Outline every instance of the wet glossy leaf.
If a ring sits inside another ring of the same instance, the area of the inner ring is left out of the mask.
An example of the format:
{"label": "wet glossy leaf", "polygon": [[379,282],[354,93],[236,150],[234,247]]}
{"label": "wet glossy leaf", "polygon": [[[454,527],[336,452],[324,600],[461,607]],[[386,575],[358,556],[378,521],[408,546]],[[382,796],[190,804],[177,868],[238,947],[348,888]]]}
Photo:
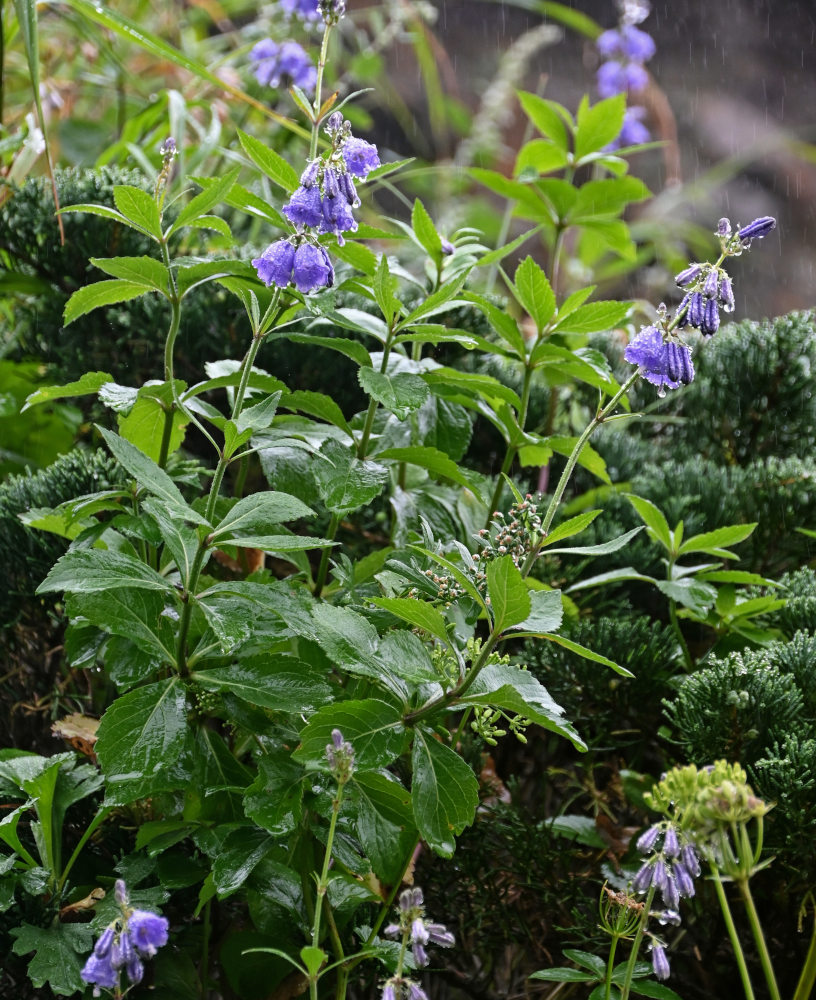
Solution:
{"label": "wet glossy leaf", "polygon": [[432,734],[415,728],[412,758],[413,770],[411,797],[415,820],[422,838],[432,850],[444,857],[451,857],[455,849],[455,837],[474,821],[478,800],[478,783],[472,770],[456,752],[438,741]]}
{"label": "wet glossy leaf", "polygon": [[326,670],[287,654],[270,654],[262,656],[244,659],[227,667],[221,667],[191,673],[194,680],[205,689],[232,693],[243,700],[277,711],[297,713],[308,713],[329,703],[333,697],[332,689],[326,679]]}
{"label": "wet glossy leaf", "polygon": [[125,587],[140,589],[173,592],[172,584],[150,567],[139,560],[116,552],[97,549],[73,550],[60,558],[38,589],[37,593],[68,591],[76,593],[90,593]]}
{"label": "wet glossy leaf", "polygon": [[372,770],[386,766],[395,760],[402,750],[405,732],[400,710],[385,702],[373,698],[335,703],[319,710],[312,716],[300,735],[302,741],[292,756],[309,768],[327,769],[326,747],[332,743],[331,732],[336,728],[342,732],[344,739],[353,745],[355,754],[355,765],[358,771]]}

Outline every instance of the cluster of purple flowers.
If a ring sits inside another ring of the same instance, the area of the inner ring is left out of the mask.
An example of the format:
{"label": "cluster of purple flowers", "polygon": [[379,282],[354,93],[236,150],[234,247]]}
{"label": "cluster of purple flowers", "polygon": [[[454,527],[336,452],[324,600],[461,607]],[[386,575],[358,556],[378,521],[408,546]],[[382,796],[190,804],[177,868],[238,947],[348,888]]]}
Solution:
{"label": "cluster of purple flowers", "polygon": [[[633,879],[633,889],[642,895],[651,888],[660,892],[664,908],[655,915],[661,924],[680,925],[679,907],[680,899],[692,897],[695,893],[694,879],[700,875],[699,861],[695,848],[682,831],[669,822],[660,822],[650,827],[638,840],[636,846],[640,855],[648,856]],[[653,972],[660,981],[668,978],[670,971],[665,944],[652,934],[651,951]],[[658,850],[658,843],[662,837],[662,843]]]}
{"label": "cluster of purple flowers", "polygon": [[[596,80],[598,92],[603,99],[619,94],[636,95],[646,88],[649,79],[645,64],[654,56],[656,49],[654,41],[647,33],[636,27],[649,14],[649,5],[644,2],[637,3],[625,2],[620,5],[620,20],[617,28],[604,31],[596,41],[597,49],[603,60],[598,70]],[[635,105],[626,108],[622,130],[618,138],[610,145],[610,149],[648,141],[651,135],[643,122],[645,108]]]}
{"label": "cluster of purple flowers", "polygon": [[332,143],[329,153],[311,160],[301,176],[299,185],[281,211],[297,229],[295,236],[273,243],[262,256],[251,262],[266,285],[274,284],[283,288],[294,282],[299,291],[304,292],[333,285],[333,269],[326,250],[317,243],[313,234],[334,234],[342,246],[344,232],[354,232],[359,227],[351,211],[360,204],[354,180],[365,180],[370,172],[381,164],[376,146],[352,135],[350,125],[338,111],[329,117],[326,129]]}
{"label": "cluster of purple flowers", "polygon": [[688,384],[694,379],[694,369],[689,348],[677,340],[673,330],[693,328],[705,336],[712,336],[720,326],[720,309],[727,313],[734,311],[735,301],[731,279],[720,265],[725,257],[739,255],[750,247],[753,240],[763,238],[776,228],[776,219],[766,215],[733,232],[728,218],[719,219],[716,234],[721,242],[722,253],[718,263],[693,263],[676,276],[675,281],[685,293],[670,324],[665,322],[665,307],[661,306],[661,319],[664,333],[656,326],[644,327],[623,352],[626,361],[638,365],[643,378],[658,387],[658,395],[665,395],[665,390],[677,388],[681,384]]}
{"label": "cluster of purple flowers", "polygon": [[[429,943],[445,947],[452,947],[455,942],[454,935],[447,930],[444,925],[426,921],[424,911],[424,897],[420,887],[405,889],[399,896],[399,923],[390,924],[383,931],[386,936],[394,938],[402,937],[405,944],[410,942],[413,958],[417,967],[422,968],[428,964],[428,957],[426,947]],[[389,979],[384,985],[381,1000],[400,1000],[406,996],[410,1000],[428,1000],[427,995],[420,985],[403,975],[400,967],[397,974]]]}
{"label": "cluster of purple flowers", "polygon": [[152,957],[168,940],[168,920],[154,913],[129,907],[127,890],[123,879],[115,882],[115,897],[121,909],[121,915],[106,928],[97,941],[93,951],[81,971],[83,981],[94,985],[93,995],[99,997],[102,989],[118,990],[123,969],[131,984],[140,983],[144,974],[143,959]]}
{"label": "cluster of purple flowers", "polygon": [[307,52],[296,41],[287,41],[279,43],[271,39],[264,39],[256,44],[250,52],[250,60],[255,63],[254,70],[256,78],[261,85],[274,87],[295,85],[307,93],[312,93],[316,87],[317,71]]}

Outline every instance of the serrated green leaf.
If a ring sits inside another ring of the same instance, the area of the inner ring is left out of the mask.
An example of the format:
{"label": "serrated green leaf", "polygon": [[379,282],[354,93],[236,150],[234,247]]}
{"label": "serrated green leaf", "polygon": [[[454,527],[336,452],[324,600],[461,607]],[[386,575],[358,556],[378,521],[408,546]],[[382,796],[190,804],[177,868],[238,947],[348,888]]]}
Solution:
{"label": "serrated green leaf", "polygon": [[417,833],[414,825],[410,793],[391,775],[386,772],[369,771],[355,775],[351,788],[356,794],[356,827],[360,842],[377,876],[392,885],[401,877],[405,867],[405,859],[416,843]]}
{"label": "serrated green leaf", "polygon": [[396,277],[390,274],[387,256],[383,252],[378,262],[372,288],[377,303],[387,323],[391,324],[393,317],[400,311],[400,302],[398,296],[398,282]]}
{"label": "serrated green leaf", "polygon": [[604,148],[619,135],[622,127],[626,104],[625,95],[616,95],[591,106],[586,101],[579,106],[575,142],[575,159],[580,163],[581,158]]}
{"label": "serrated green leaf", "polygon": [[274,848],[276,841],[265,831],[253,826],[245,826],[233,831],[227,836],[218,852],[214,857],[212,875],[219,898],[223,898],[238,890],[257,866]]}
{"label": "serrated green leaf", "polygon": [[674,991],[668,987],[662,984],[648,980],[638,979],[632,982],[630,992],[656,1000],[681,1000],[681,997]]}
{"label": "serrated green leaf", "polygon": [[361,342],[337,337],[322,337],[309,334],[286,333],[286,338],[293,342],[323,347],[339,352],[362,366],[371,367],[372,363],[369,352]]}
{"label": "serrated green leaf", "polygon": [[283,397],[280,404],[282,408],[305,413],[318,418],[341,428],[354,441],[354,436],[340,407],[330,396],[317,392],[303,390],[290,393]]}
{"label": "serrated green leaf", "polygon": [[333,697],[332,689],[327,682],[325,669],[285,654],[272,654],[239,660],[230,666],[192,672],[191,676],[196,683],[209,690],[231,693],[245,701],[281,712],[309,713],[329,703]]}
{"label": "serrated green leaf", "polygon": [[643,182],[632,176],[618,178],[589,181],[580,188],[570,211],[570,221],[575,224],[600,217],[620,215],[629,204],[646,199],[650,196],[650,192]]}
{"label": "serrated green leaf", "polygon": [[631,303],[625,302],[604,301],[590,303],[578,307],[562,318],[560,314],[553,328],[553,332],[560,333],[592,333],[611,329],[623,322],[631,312],[632,307]]}
{"label": "serrated green leaf", "polygon": [[122,279],[137,284],[147,285],[167,296],[169,272],[162,262],[154,258],[146,256],[137,257],[90,258],[90,262],[101,270],[115,278]]}
{"label": "serrated green leaf", "polygon": [[393,375],[388,375],[367,367],[361,367],[358,372],[358,379],[364,391],[384,407],[394,413],[401,421],[410,413],[420,408],[429,395],[429,388],[422,378],[412,373],[404,372]]}
{"label": "serrated green leaf", "polygon": [[643,530],[643,526],[639,526],[607,542],[589,546],[576,546],[550,550],[550,554],[585,555],[606,555],[625,547],[633,537]]}
{"label": "serrated green leaf", "polygon": [[475,293],[467,293],[464,297],[469,301],[474,302],[486,317],[495,331],[503,338],[519,359],[526,358],[526,347],[524,338],[515,319],[506,312],[484,297]]}
{"label": "serrated green leaf", "polygon": [[143,283],[137,283],[120,279],[112,279],[93,283],[77,290],[66,303],[63,318],[66,326],[81,316],[97,308],[130,300],[155,290],[150,285]]}
{"label": "serrated green leaf", "polygon": [[563,116],[557,111],[554,102],[549,101],[536,94],[522,91],[518,93],[519,100],[524,111],[527,116],[540,133],[549,139],[560,149],[565,153],[569,150],[569,138]]}
{"label": "serrated green leaf", "polygon": [[731,525],[708,532],[696,535],[688,539],[680,546],[679,555],[695,552],[708,552],[715,549],[719,549],[734,545],[747,539],[757,527],[758,522],[739,525]]}
{"label": "serrated green leaf", "polygon": [[564,967],[554,969],[540,970],[531,974],[528,979],[556,982],[595,982],[596,978],[594,975],[574,969]]}
{"label": "serrated green leaf", "polygon": [[60,558],[37,589],[37,593],[59,592],[90,593],[125,587],[136,589],[164,591],[172,593],[174,588],[168,581],[149,566],[139,560],[117,552],[98,549],[82,549],[69,552]]}
{"label": "serrated green leaf", "polygon": [[314,511],[297,498],[286,493],[274,491],[264,491],[247,496],[237,502],[212,532],[209,538],[220,543],[228,542],[231,537],[245,536],[251,534],[263,534],[271,528],[287,521],[313,517]]}
{"label": "serrated green leaf", "polygon": [[488,563],[487,572],[487,584],[491,610],[494,622],[493,629],[498,634],[522,622],[530,615],[531,609],[530,594],[518,568],[510,555],[504,555]]}
{"label": "serrated green leaf", "polygon": [[388,611],[397,617],[413,626],[421,629],[448,645],[450,641],[447,631],[445,620],[437,608],[427,602],[411,598],[373,598],[372,603]]}
{"label": "serrated green leaf", "polygon": [[321,709],[312,716],[300,735],[300,744],[291,756],[310,768],[328,769],[326,747],[332,743],[331,730],[339,728],[345,740],[353,744],[355,755],[355,766],[358,771],[374,770],[392,763],[402,751],[405,732],[400,711],[388,703],[373,698],[369,699],[338,702]]}
{"label": "serrated green leaf", "polygon": [[162,445],[166,422],[170,420],[171,426],[167,442],[167,456],[172,455],[180,448],[184,440],[189,419],[183,412],[175,408],[171,404],[140,392],[130,411],[125,415],[120,414],[118,418],[119,431],[121,438],[128,441],[151,460],[157,463],[161,457]]}
{"label": "serrated green leaf", "polygon": [[261,756],[258,760],[258,773],[255,779],[244,791],[243,808],[248,818],[270,833],[278,837],[290,834],[301,820],[304,785],[304,769],[290,758],[288,753],[278,751]]}
{"label": "serrated green leaf", "polygon": [[514,278],[514,285],[519,302],[533,320],[539,333],[546,327],[556,312],[556,298],[549,281],[544,273],[532,257],[528,256],[517,268]]}
{"label": "serrated green leaf", "polygon": [[563,606],[560,590],[535,590],[529,592],[530,606],[530,612],[526,618],[513,627],[527,634],[544,634],[556,631],[561,625],[563,614]]}
{"label": "serrated green leaf", "polygon": [[634,676],[629,670],[619,665],[602,655],[560,635],[554,634],[545,634],[544,638],[573,652],[585,659],[601,664],[610,668],[620,675],[626,677],[630,677]]}
{"label": "serrated green leaf", "polygon": [[441,238],[431,218],[422,202],[417,198],[414,202],[411,218],[411,224],[418,241],[438,268],[441,264],[442,252],[442,245]]}
{"label": "serrated green leaf", "polygon": [[547,828],[557,835],[593,848],[606,849],[608,845],[599,834],[596,822],[590,817],[579,815],[562,815],[545,820]]}
{"label": "serrated green leaf", "polygon": [[347,448],[335,441],[328,439],[321,448],[318,461],[314,465],[315,479],[322,499],[328,509],[336,514],[347,514],[369,503],[382,492],[388,477],[388,470],[382,465],[372,461],[361,461]]}
{"label": "serrated green leaf", "polygon": [[27,397],[21,411],[24,412],[31,407],[46,402],[69,397],[96,394],[104,384],[112,382],[112,376],[106,372],[87,372],[79,380],[62,385],[41,387]]}
{"label": "serrated green leaf", "polygon": [[478,783],[472,770],[458,754],[421,729],[415,729],[412,757],[412,779],[411,798],[416,824],[422,838],[432,850],[444,857],[451,857],[455,849],[455,837],[473,822],[478,804]]}
{"label": "serrated green leaf", "polygon": [[254,164],[260,168],[263,173],[288,194],[292,192],[298,187],[299,181],[298,175],[289,163],[271,148],[239,129],[238,134],[242,147]]}
{"label": "serrated green leaf", "polygon": [[563,954],[568,958],[580,966],[594,973],[597,977],[602,979],[606,973],[606,962],[598,956],[582,950],[576,949],[564,949]]}
{"label": "serrated green leaf", "polygon": [[593,510],[578,515],[567,520],[556,526],[546,537],[541,544],[542,548],[547,547],[557,541],[561,541],[580,533],[586,529],[595,519],[602,512],[599,510]]}
{"label": "serrated green leaf", "polygon": [[515,177],[523,177],[541,175],[562,169],[567,165],[567,154],[563,148],[548,139],[533,139],[523,145],[517,155],[514,170]]}
{"label": "serrated green leaf", "polygon": [[[138,484],[150,493],[167,501],[177,508],[184,509],[188,506],[182,495],[168,474],[134,445],[123,438],[104,428],[96,426],[113,455],[134,478]],[[190,509],[191,519],[200,522],[204,520]]]}
{"label": "serrated green leaf", "polygon": [[106,711],[100,723],[95,749],[106,778],[106,801],[120,804],[178,787],[185,782],[173,767],[184,752],[189,737],[185,688],[178,677],[144,686],[120,696]]}
{"label": "serrated green leaf", "polygon": [[153,196],[143,189],[128,185],[119,185],[114,187],[113,192],[114,202],[118,211],[136,227],[160,242],[162,237],[160,216],[157,203]]}

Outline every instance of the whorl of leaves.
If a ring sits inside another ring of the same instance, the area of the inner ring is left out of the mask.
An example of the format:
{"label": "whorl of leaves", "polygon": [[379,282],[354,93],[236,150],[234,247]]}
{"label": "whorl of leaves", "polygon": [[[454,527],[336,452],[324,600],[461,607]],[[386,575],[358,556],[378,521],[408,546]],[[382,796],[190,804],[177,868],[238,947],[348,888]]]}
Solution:
{"label": "whorl of leaves", "polygon": [[21,603],[29,601],[55,561],[65,552],[68,542],[57,535],[24,526],[18,515],[32,508],[52,507],[80,495],[110,488],[123,482],[125,477],[114,459],[104,452],[77,449],[62,456],[49,467],[34,474],[11,476],[0,485],[0,563],[3,567],[4,585],[0,592],[0,627],[11,624],[20,613]]}
{"label": "whorl of leaves", "polygon": [[804,715],[804,700],[793,676],[782,672],[773,666],[764,651],[733,652],[723,659],[712,659],[709,667],[683,679],[676,695],[663,701],[676,740],[683,746],[689,761],[701,766],[721,758],[748,766],[767,754],[775,741],[782,739]]}

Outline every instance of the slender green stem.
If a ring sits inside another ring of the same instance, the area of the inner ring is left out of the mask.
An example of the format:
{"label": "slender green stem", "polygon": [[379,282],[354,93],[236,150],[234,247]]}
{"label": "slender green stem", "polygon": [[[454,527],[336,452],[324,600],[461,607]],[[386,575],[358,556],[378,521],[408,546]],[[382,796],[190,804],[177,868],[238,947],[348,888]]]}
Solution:
{"label": "slender green stem", "polygon": [[[517,446],[509,445],[496,484],[488,512],[486,527],[489,527],[493,515],[498,508],[504,486],[504,478],[509,472],[518,450]],[[518,419],[519,428],[524,432],[531,392],[533,369],[530,365],[526,363],[524,372]]]}
{"label": "slender green stem", "polygon": [[[357,456],[360,461],[365,460],[376,414],[379,406],[378,401],[372,397],[369,404],[360,441],[357,450]],[[394,324],[399,320],[395,316],[390,326],[383,347],[383,354],[380,369],[380,374],[386,374],[394,333]]]}
{"label": "slender green stem", "polygon": [[111,812],[113,808],[107,807],[101,807],[94,817],[78,842],[59,879],[57,886],[58,891],[61,892],[64,888],[69,874],[80,853],[90,838]]}
{"label": "slender green stem", "polygon": [[[327,902],[326,898],[328,883],[328,875],[331,862],[333,844],[344,791],[345,783],[339,783],[337,793],[332,804],[332,812],[324,856],[322,871],[317,884],[317,897],[314,912],[314,918],[312,932],[312,947],[319,948],[321,918],[323,906]],[[317,976],[310,976],[310,1000],[317,1000]]]}
{"label": "slender green stem", "polygon": [[166,465],[169,453],[169,448],[174,420],[174,405],[163,405],[164,415],[164,421],[158,461],[158,465],[163,469]]}
{"label": "slender green stem", "polygon": [[781,1000],[780,994],[771,959],[750,889],[748,878],[737,880],[738,886],[744,902],[752,932],[757,948],[767,986],[772,1000]]}
{"label": "slender green stem", "polygon": [[201,994],[202,1000],[207,1000],[209,993],[209,950],[211,930],[211,904],[212,900],[208,899],[204,908],[204,925],[203,923],[201,966],[200,972]]}
{"label": "slender green stem", "polygon": [[[314,590],[314,596],[318,598],[321,594],[326,581],[331,548],[327,546],[322,549],[320,562]],[[327,536],[328,540],[333,541],[337,532],[340,522],[340,515],[333,512],[327,532]]]}
{"label": "slender green stem", "polygon": [[712,879],[737,963],[746,1000],[756,1000],[745,958],[733,919],[718,868],[714,863],[710,864]]}
{"label": "slender green stem", "polygon": [[619,938],[614,936],[611,943],[609,955],[608,959],[604,985],[604,1000],[610,1000],[611,995],[612,977],[614,965],[614,960]]}
{"label": "slender green stem", "polygon": [[643,906],[640,922],[632,944],[632,949],[627,963],[624,981],[621,987],[620,1000],[628,1000],[638,955],[648,921],[653,900],[657,888],[653,884],[648,891]]}
{"label": "slender green stem", "polygon": [[319,115],[322,104],[322,87],[325,68],[327,61],[329,40],[333,25],[326,22],[325,26],[317,68],[317,72],[315,88],[315,95],[313,107],[313,118],[309,157],[310,162],[316,158],[319,136],[320,119]]}
{"label": "slender green stem", "polygon": [[802,970],[794,995],[792,1000],[810,1000],[813,989],[816,984],[816,916],[815,916],[808,950]]}

